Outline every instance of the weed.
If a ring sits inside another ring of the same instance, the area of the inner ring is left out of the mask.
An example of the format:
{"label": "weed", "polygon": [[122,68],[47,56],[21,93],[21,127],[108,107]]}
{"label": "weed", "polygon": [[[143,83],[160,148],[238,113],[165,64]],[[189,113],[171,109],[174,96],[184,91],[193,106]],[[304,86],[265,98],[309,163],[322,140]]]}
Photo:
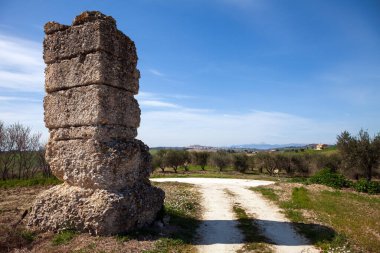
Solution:
{"label": "weed", "polygon": [[25,230],[27,231],[22,231],[20,234],[23,239],[28,243],[30,243],[34,241],[36,236],[35,233]]}
{"label": "weed", "polygon": [[55,235],[52,240],[52,244],[55,246],[66,244],[70,242],[77,234],[75,231],[71,230],[62,230]]}
{"label": "weed", "polygon": [[117,242],[122,243],[126,242],[132,239],[131,236],[127,235],[117,235],[115,238]]}

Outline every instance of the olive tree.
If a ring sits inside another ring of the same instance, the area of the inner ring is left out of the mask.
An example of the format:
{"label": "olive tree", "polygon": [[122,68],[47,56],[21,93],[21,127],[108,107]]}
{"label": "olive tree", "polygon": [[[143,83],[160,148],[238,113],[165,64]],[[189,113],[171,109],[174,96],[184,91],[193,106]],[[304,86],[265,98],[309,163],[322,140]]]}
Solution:
{"label": "olive tree", "polygon": [[240,172],[245,172],[249,167],[248,160],[248,156],[245,154],[235,154],[233,157],[233,165],[234,169]]}
{"label": "olive tree", "polygon": [[192,160],[194,164],[200,166],[203,171],[204,171],[209,159],[210,155],[210,153],[208,152],[202,151],[200,152],[192,152]]}
{"label": "olive tree", "polygon": [[166,153],[166,150],[162,149],[160,149],[157,153],[153,155],[152,164],[153,168],[160,168],[162,172],[165,172],[165,164],[164,157]]}
{"label": "olive tree", "polygon": [[218,152],[212,154],[211,159],[210,157],[211,163],[212,165],[216,166],[219,170],[220,171],[224,170],[224,169],[230,165],[231,161],[230,155],[226,152],[222,151],[218,151]]}
{"label": "olive tree", "polygon": [[358,136],[352,136],[349,132],[345,131],[340,134],[337,138],[337,147],[342,156],[345,167],[350,169],[355,168],[365,175],[367,181],[371,181],[373,173],[379,164],[380,160],[380,133],[370,138],[368,131],[360,130]]}
{"label": "olive tree", "polygon": [[168,150],[164,156],[164,164],[169,167],[172,167],[176,174],[179,167],[184,165],[187,161],[187,158],[184,152],[185,151],[172,150]]}

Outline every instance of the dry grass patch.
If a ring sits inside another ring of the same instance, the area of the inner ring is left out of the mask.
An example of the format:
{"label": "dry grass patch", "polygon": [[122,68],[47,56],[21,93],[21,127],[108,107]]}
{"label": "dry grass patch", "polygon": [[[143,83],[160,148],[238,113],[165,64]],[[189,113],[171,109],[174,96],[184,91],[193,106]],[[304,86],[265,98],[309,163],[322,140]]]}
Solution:
{"label": "dry grass patch", "polygon": [[198,218],[201,211],[199,205],[199,193],[194,189],[192,185],[176,183],[154,183],[165,191],[166,195],[165,206],[166,214],[162,214],[165,226],[154,226],[122,235],[114,236],[93,236],[86,234],[81,234],[74,231],[63,231],[59,233],[45,232],[35,232],[29,231],[25,228],[24,219],[19,225],[14,226],[20,219],[25,210],[30,208],[35,197],[38,193],[50,187],[48,186],[39,186],[3,188],[0,192],[0,253],[7,252],[70,253],[139,252],[150,252],[154,253],[163,252],[193,252],[194,248],[191,245],[191,241],[195,235],[195,231],[198,225]]}

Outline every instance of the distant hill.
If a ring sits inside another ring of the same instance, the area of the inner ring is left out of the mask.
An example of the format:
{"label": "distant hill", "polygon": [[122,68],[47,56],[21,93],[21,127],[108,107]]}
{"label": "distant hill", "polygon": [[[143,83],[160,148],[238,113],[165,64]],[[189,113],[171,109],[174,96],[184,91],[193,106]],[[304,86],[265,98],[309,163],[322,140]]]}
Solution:
{"label": "distant hill", "polygon": [[307,144],[290,143],[288,144],[252,144],[234,145],[230,146],[230,148],[237,149],[249,149],[268,150],[274,149],[291,148],[298,148],[307,146]]}
{"label": "distant hill", "polygon": [[168,149],[181,150],[185,149],[190,150],[203,150],[207,151],[226,150],[245,150],[243,149],[250,150],[270,150],[281,149],[279,150],[286,149],[296,149],[301,148],[310,149],[314,149],[317,144],[302,144],[298,143],[278,144],[269,144],[264,143],[260,144],[250,144],[234,145],[221,147],[217,147],[198,145],[192,145],[185,147],[154,147],[150,149],[153,150]]}

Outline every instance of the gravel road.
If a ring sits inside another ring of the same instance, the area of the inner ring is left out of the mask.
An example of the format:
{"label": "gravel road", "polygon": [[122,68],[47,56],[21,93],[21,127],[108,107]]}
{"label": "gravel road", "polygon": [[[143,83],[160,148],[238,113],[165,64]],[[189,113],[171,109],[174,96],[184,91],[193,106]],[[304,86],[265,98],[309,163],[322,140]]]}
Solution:
{"label": "gravel road", "polygon": [[[232,179],[204,178],[158,178],[150,180],[158,182],[177,182],[194,184],[198,186],[202,194],[202,204],[204,211],[201,224],[198,231],[198,240],[196,243],[199,252],[212,253],[235,252],[244,245],[242,232],[237,228],[237,221],[232,209],[235,202],[238,203],[245,209],[247,213],[255,217],[265,236],[272,241],[275,252],[284,253],[311,252],[309,253],[320,252],[307,242],[308,241],[298,234],[293,228],[291,224],[280,211],[278,207],[266,200],[260,195],[247,188],[271,184],[275,182],[256,180]],[[234,195],[227,194],[226,189]]]}

